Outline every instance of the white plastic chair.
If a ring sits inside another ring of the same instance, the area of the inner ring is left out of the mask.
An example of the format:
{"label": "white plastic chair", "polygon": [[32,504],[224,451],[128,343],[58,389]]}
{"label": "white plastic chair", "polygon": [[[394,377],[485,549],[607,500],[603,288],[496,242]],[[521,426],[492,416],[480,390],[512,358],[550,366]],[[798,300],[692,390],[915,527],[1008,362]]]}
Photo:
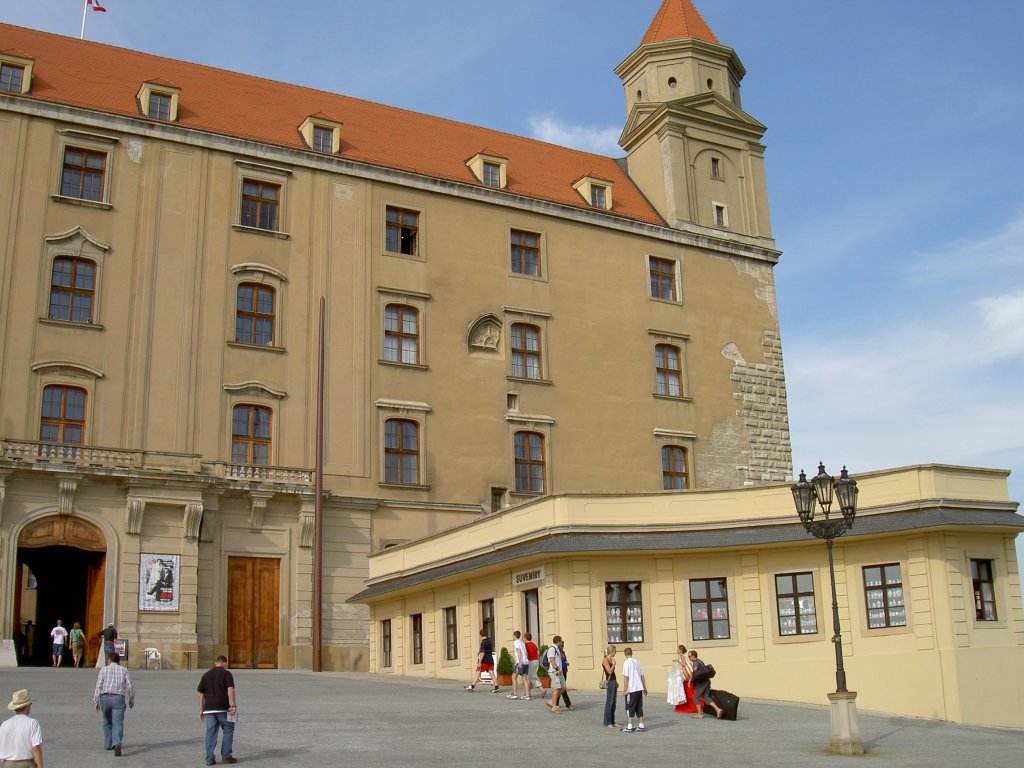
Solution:
{"label": "white plastic chair", "polygon": [[148,670],[151,661],[155,661],[158,669],[162,669],[162,657],[160,651],[154,647],[150,647],[148,648],[144,648],[143,651],[145,658],[145,668]]}

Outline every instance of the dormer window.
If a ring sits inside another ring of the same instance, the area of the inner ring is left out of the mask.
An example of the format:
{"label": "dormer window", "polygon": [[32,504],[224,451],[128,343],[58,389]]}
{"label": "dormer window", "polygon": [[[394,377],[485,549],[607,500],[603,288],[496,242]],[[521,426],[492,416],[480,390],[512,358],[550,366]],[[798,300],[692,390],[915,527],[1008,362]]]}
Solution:
{"label": "dormer window", "polygon": [[137,96],[139,107],[142,114],[151,119],[169,122],[177,121],[178,114],[178,100],[180,89],[163,80],[144,82]]}
{"label": "dormer window", "polygon": [[11,93],[21,93],[24,77],[24,68],[3,62],[0,65],[0,90]]}
{"label": "dormer window", "polygon": [[340,149],[340,133],[341,123],[332,120],[322,115],[312,115],[307,117],[300,127],[299,131],[307,147],[315,152],[331,155],[337,154]]}
{"label": "dormer window", "polygon": [[481,153],[467,161],[467,165],[479,181],[485,186],[498,189],[504,189],[507,185],[507,159],[499,156]]}
{"label": "dormer window", "polygon": [[485,186],[500,188],[501,184],[500,176],[501,172],[501,167],[498,163],[490,162],[484,162],[483,167],[483,182]]}
{"label": "dormer window", "polygon": [[167,94],[156,92],[151,92],[149,98],[149,103],[147,113],[150,118],[162,120],[169,120],[171,108],[171,97]]}
{"label": "dormer window", "polygon": [[612,210],[611,183],[605,180],[589,176],[584,176],[572,185],[591,207],[606,210]]}
{"label": "dormer window", "polygon": [[313,149],[318,152],[329,153],[333,152],[333,130],[329,128],[315,125],[313,128]]}
{"label": "dormer window", "polygon": [[35,60],[16,55],[13,51],[9,53],[0,52],[0,92],[15,94],[26,94],[30,91],[32,68]]}

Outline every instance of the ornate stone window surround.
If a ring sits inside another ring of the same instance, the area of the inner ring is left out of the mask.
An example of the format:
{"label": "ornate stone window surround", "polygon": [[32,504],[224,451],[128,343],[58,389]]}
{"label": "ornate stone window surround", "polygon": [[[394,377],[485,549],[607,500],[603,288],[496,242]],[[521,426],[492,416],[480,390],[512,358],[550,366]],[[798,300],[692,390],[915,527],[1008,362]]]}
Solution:
{"label": "ornate stone window surround", "polygon": [[[429,433],[428,415],[433,411],[427,402],[408,401],[380,398],[375,403],[378,416],[377,432],[379,448],[376,452],[377,456],[379,485],[390,489],[429,490],[431,485],[426,481],[430,477],[428,460],[429,452],[427,448]],[[415,484],[385,482],[385,454],[384,447],[385,423],[390,419],[400,419],[415,422],[418,426],[418,470],[419,482]]]}
{"label": "ornate stone window surround", "polygon": [[[285,330],[285,317],[284,313],[286,274],[272,267],[258,262],[246,262],[230,267],[233,277],[231,295],[225,305],[230,315],[226,318],[227,326],[230,330],[230,337],[227,342],[229,346],[237,346],[247,349],[259,349],[276,352],[284,352],[286,348],[283,342]],[[242,283],[255,283],[273,288],[275,292],[274,323],[274,344],[269,346],[234,341],[234,335],[238,288]]]}
{"label": "ornate stone window surround", "polygon": [[[81,227],[76,227],[65,232],[43,237],[47,245],[46,257],[41,266],[43,272],[39,279],[40,291],[39,301],[42,309],[39,319],[41,323],[58,325],[64,327],[103,329],[98,319],[102,308],[102,285],[105,256],[110,249],[109,245],[93,237]],[[92,305],[92,323],[85,323],[68,320],[49,318],[49,312],[52,276],[54,261],[60,257],[85,259],[93,263],[95,268]]]}
{"label": "ornate stone window surround", "polygon": [[[427,336],[427,305],[432,299],[432,294],[387,287],[378,286],[378,311],[377,315],[379,326],[378,341],[379,349],[378,365],[394,366],[406,369],[429,370]],[[386,307],[393,304],[413,307],[418,312],[418,363],[406,363],[384,359],[385,331],[384,327]]]}

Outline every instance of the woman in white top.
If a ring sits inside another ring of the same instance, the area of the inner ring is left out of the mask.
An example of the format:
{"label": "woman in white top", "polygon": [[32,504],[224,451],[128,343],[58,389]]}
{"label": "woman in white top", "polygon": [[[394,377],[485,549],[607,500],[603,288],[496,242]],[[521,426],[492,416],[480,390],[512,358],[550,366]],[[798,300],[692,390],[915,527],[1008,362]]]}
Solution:
{"label": "woman in white top", "polygon": [[677,648],[677,662],[680,667],[684,683],[684,688],[686,695],[686,701],[675,706],[675,711],[681,713],[695,713],[697,710],[694,700],[694,686],[692,681],[693,669],[693,665],[692,660],[688,658],[686,645],[680,644]]}

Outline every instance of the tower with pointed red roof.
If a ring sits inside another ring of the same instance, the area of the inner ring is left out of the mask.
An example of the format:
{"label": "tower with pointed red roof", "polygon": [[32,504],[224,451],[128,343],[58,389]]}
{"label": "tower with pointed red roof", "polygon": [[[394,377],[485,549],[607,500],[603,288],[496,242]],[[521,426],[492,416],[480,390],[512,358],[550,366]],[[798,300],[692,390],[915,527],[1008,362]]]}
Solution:
{"label": "tower with pointed red roof", "polygon": [[690,0],[664,0],[636,50],[615,69],[624,86],[627,122],[619,143],[627,152],[628,173],[671,226],[684,229],[694,225],[714,229],[724,238],[754,238],[759,245],[773,250],[768,209],[761,138],[766,128],[742,109],[739,84],[746,72],[736,53],[719,40]]}

